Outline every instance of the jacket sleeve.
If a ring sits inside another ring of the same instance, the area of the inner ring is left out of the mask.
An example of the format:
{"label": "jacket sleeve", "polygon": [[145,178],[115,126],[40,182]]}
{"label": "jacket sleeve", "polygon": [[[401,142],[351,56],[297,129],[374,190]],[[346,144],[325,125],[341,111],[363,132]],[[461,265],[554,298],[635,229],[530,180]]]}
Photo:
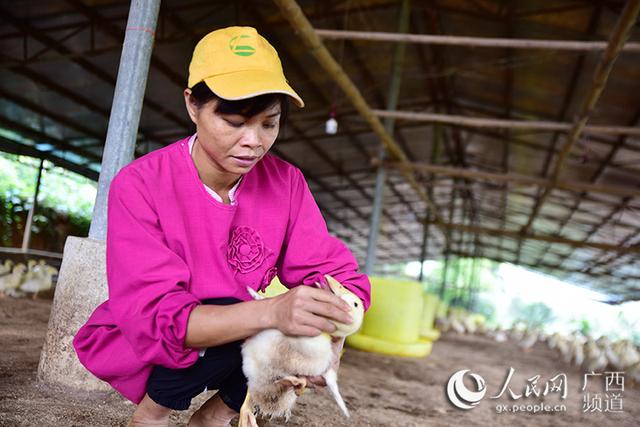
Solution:
{"label": "jacket sleeve", "polygon": [[277,263],[278,277],[283,284],[289,288],[302,284],[312,286],[315,282],[322,281],[325,274],[331,275],[362,300],[366,310],[370,304],[370,282],[366,275],[358,272],[358,265],[356,259],[343,242],[329,234],[326,224],[316,203],[301,172],[296,168],[292,181],[289,220],[282,250]]}
{"label": "jacket sleeve", "polygon": [[184,347],[188,320],[192,309],[201,302],[187,290],[190,279],[190,272],[185,262],[174,252],[167,245],[152,198],[145,186],[142,177],[133,169],[123,169],[111,183],[108,202],[107,257],[106,263],[109,292],[109,307],[117,325],[137,356],[144,362],[175,369],[191,366],[198,358],[198,350]]}

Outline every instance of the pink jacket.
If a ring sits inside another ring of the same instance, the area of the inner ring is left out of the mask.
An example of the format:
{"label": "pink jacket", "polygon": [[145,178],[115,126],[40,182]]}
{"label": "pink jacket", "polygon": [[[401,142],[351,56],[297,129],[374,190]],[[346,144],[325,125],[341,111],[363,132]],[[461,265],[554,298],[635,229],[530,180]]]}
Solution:
{"label": "pink jacket", "polygon": [[187,138],[136,160],[122,169],[111,183],[108,203],[107,270],[109,298],[97,308],[75,337],[74,345],[80,361],[97,377],[109,383],[126,398],[137,403],[144,397],[147,379],[154,364],[172,368],[186,368],[198,359],[198,349],[184,347],[188,317],[192,309],[203,299],[225,297],[250,300],[246,287],[265,288],[276,274],[285,286],[311,285],[329,273],[362,299],[367,309],[370,303],[370,284],[366,276],[358,272],[357,262],[343,243],[329,234],[326,225],[301,172],[291,165],[268,154],[242,179],[236,194],[237,205],[225,205],[212,198],[204,188],[188,150]]}

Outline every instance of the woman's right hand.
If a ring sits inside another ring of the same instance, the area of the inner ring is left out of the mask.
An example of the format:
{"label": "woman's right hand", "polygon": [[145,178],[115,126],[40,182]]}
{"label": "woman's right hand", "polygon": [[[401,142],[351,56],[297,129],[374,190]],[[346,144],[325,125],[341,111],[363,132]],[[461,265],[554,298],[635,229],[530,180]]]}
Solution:
{"label": "woman's right hand", "polygon": [[270,327],[277,329],[286,335],[295,336],[316,336],[323,332],[332,333],[337,327],[327,319],[332,319],[339,322],[349,324],[353,321],[349,313],[350,309],[347,303],[329,291],[304,285],[300,285],[281,295],[265,300],[268,304],[268,315]]}

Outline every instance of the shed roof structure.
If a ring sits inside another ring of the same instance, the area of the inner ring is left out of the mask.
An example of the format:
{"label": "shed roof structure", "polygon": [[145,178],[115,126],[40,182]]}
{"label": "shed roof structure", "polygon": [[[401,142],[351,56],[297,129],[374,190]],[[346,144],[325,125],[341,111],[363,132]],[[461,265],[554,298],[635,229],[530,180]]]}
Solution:
{"label": "shed roof structure", "polygon": [[[230,25],[253,25],[277,48],[290,83],[307,103],[305,109],[294,111],[272,152],[302,169],[332,232],[347,243],[361,262],[365,262],[377,167],[387,170],[377,257],[380,262],[399,262],[420,259],[426,237],[426,258],[442,259],[446,254],[485,258],[522,265],[607,294],[617,301],[640,299],[640,51],[639,2],[562,0],[546,1],[433,0],[411,2],[407,33],[397,31],[401,2],[386,0],[348,0],[298,1],[301,11],[315,31],[310,33],[285,12],[284,1],[163,0],[136,149],[138,157],[194,132],[181,99],[195,42],[211,30]],[[97,180],[129,5],[125,0],[1,0],[0,5],[0,150],[40,157]],[[316,36],[356,89],[372,116],[367,118],[354,98],[314,56],[319,51],[308,47]],[[394,48],[402,41],[406,45],[397,108],[387,111]],[[380,160],[381,137],[372,122],[394,117],[387,158]],[[339,122],[337,135],[325,134],[324,125],[333,110]]]}

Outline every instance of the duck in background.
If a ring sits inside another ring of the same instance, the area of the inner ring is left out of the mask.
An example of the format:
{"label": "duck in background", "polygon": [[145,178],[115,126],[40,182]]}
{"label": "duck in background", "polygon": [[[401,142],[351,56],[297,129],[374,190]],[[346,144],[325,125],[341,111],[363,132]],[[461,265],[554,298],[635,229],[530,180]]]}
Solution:
{"label": "duck in background", "polygon": [[6,295],[13,296],[20,296],[20,292],[18,289],[22,282],[27,268],[24,263],[17,263],[13,268],[10,274],[7,274],[3,276],[0,276],[0,298],[4,298]]}
{"label": "duck in background", "polygon": [[39,293],[46,292],[52,289],[53,283],[53,276],[58,274],[58,270],[55,268],[49,265],[41,258],[38,263],[33,262],[33,264],[29,261],[30,265],[33,265],[33,269],[29,272],[20,286],[20,291],[24,292],[31,295],[32,299],[36,299]]}

